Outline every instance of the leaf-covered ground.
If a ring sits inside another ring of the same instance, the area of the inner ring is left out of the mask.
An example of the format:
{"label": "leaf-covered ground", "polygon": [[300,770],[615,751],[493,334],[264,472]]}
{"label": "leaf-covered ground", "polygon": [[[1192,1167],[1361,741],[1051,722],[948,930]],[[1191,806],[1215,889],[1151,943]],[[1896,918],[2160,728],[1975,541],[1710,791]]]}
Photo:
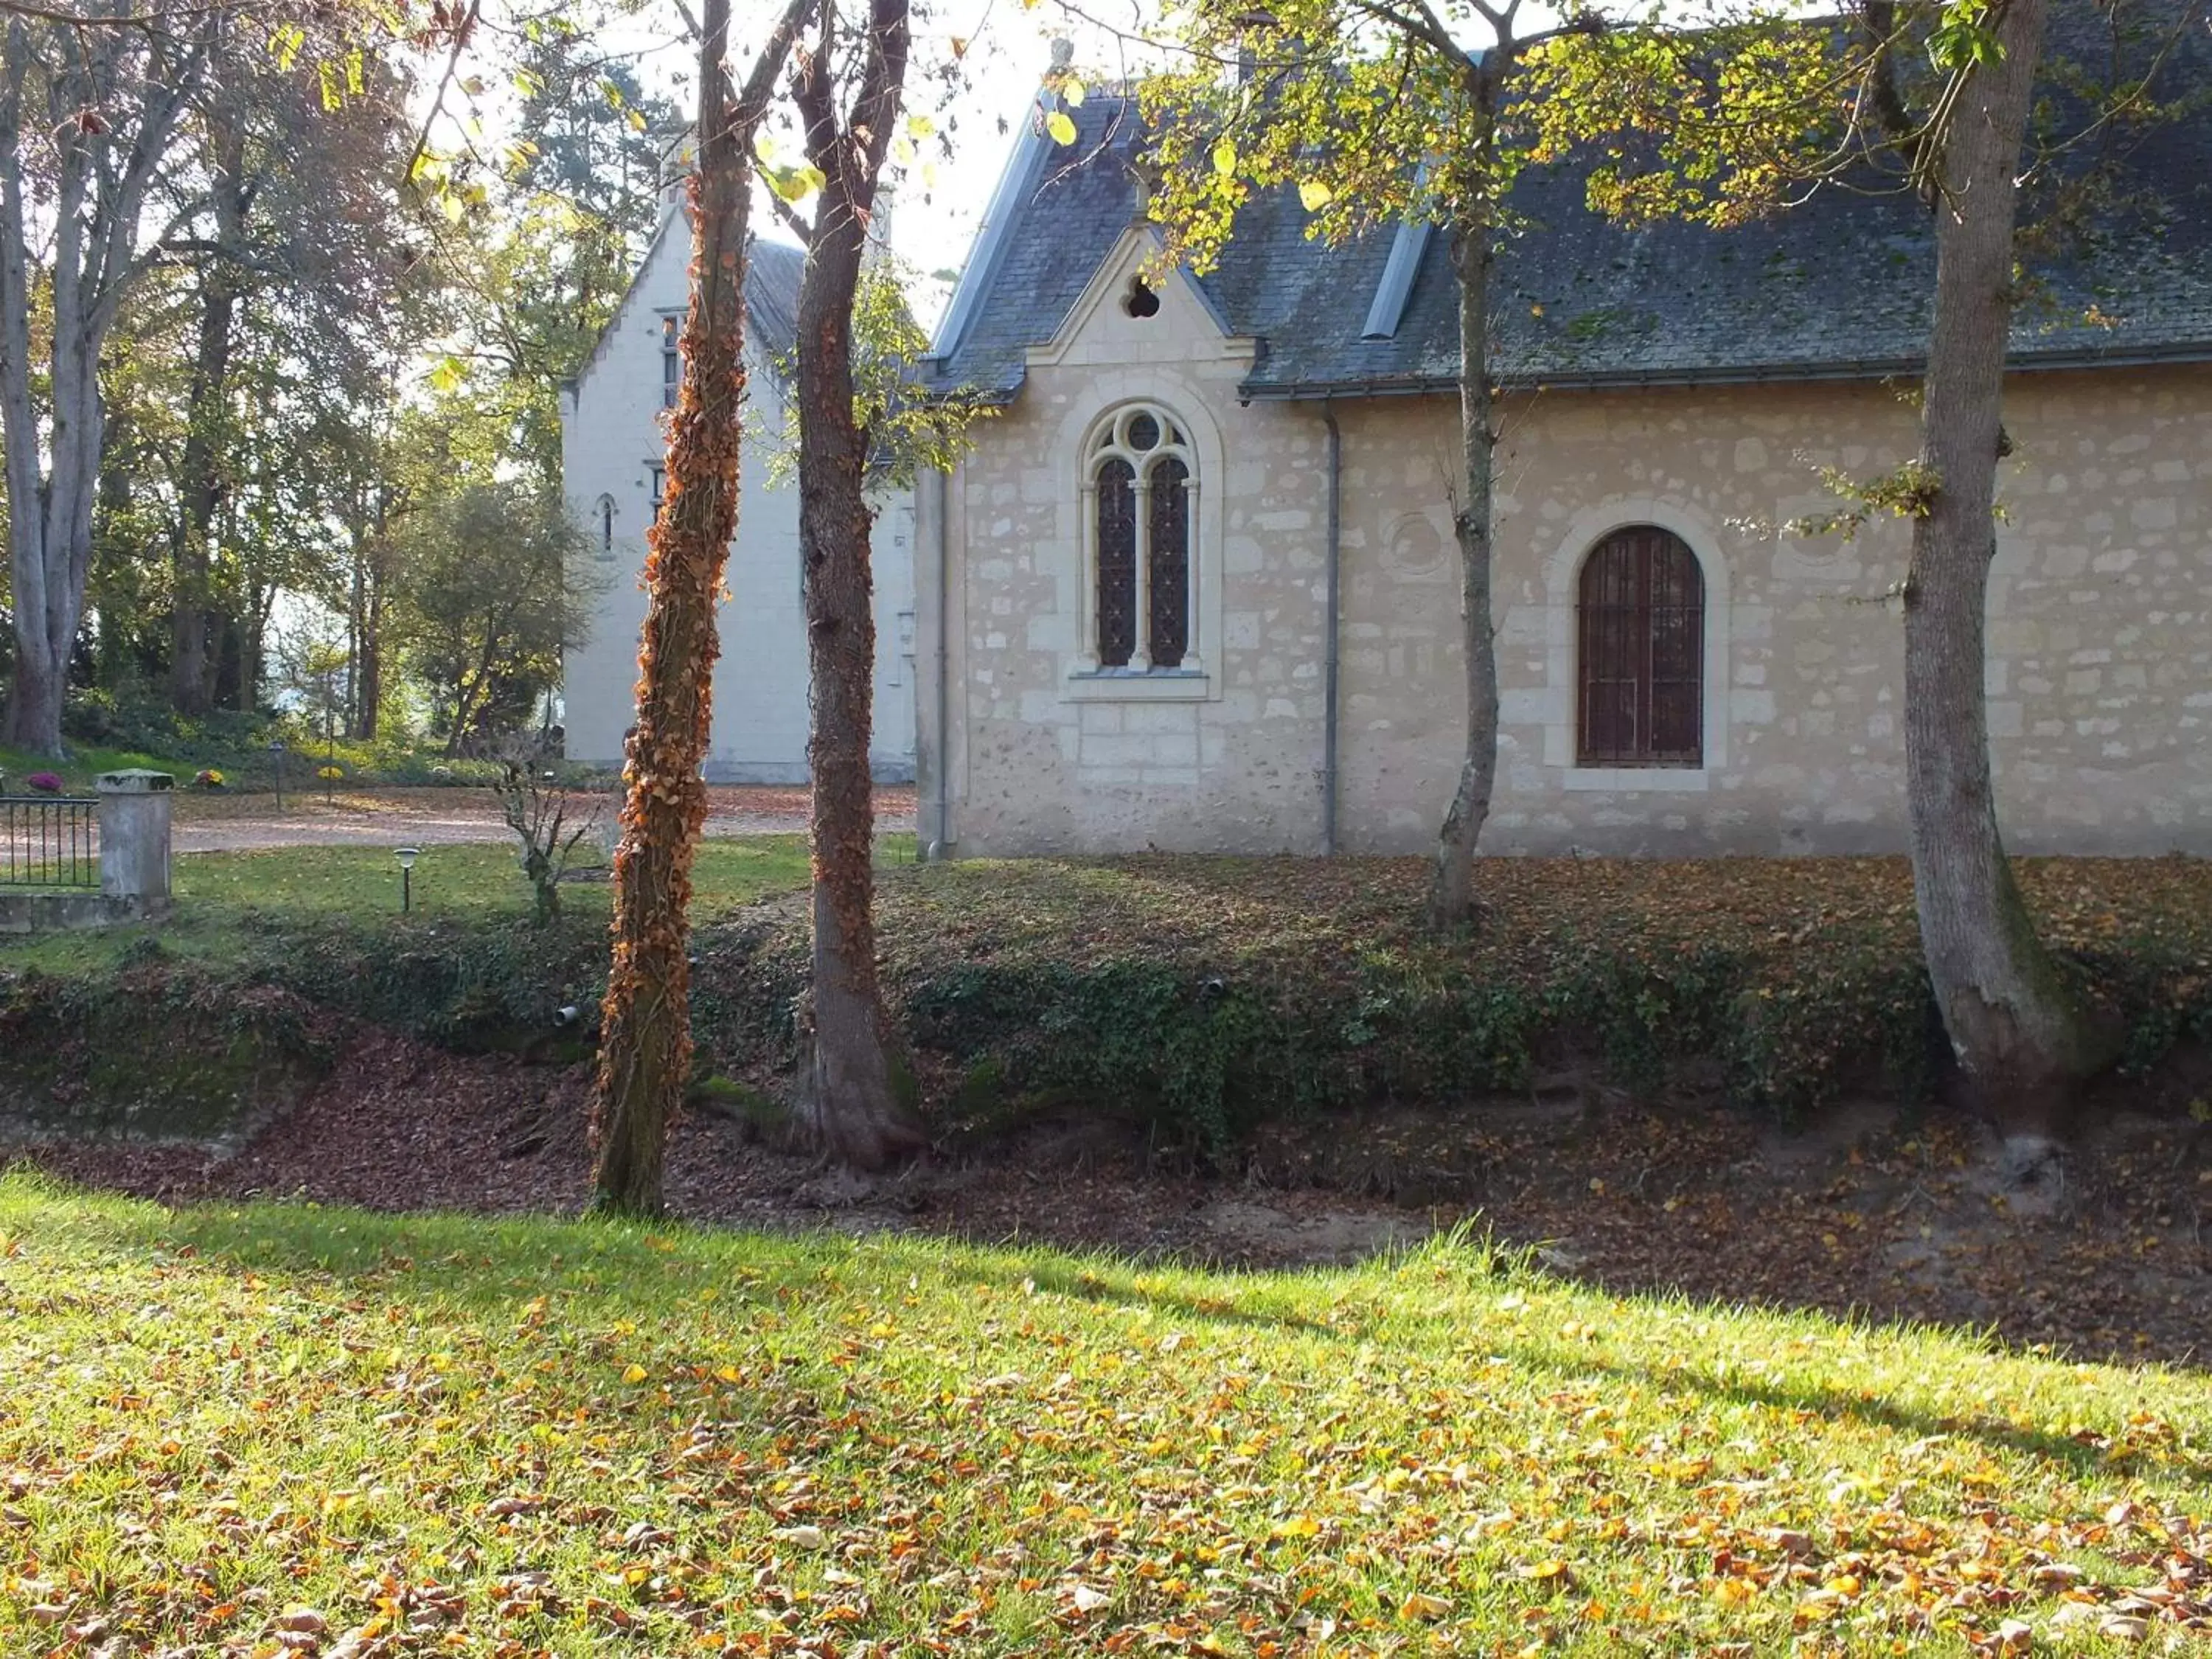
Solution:
{"label": "leaf-covered ground", "polygon": [[0,1651],[112,1656],[747,1654],[1899,1652],[2196,1650],[2208,1630],[2212,1384],[2203,1377],[1998,1356],[1961,1339],[1601,1294],[1563,1285],[1462,1241],[1350,1271],[1233,1278],[909,1239],[719,1236],[546,1221],[381,1217],[295,1205],[184,1209],[82,1197],[15,1176],[0,1196]]}
{"label": "leaf-covered ground", "polygon": [[[2187,1121],[2130,1113],[2103,1124],[2027,1186],[2010,1179],[1975,1124],[1861,1103],[1791,1130],[1705,1102],[1663,1107],[1556,1088],[1539,1102],[1490,1099],[1443,1111],[1385,1110],[1269,1129],[1230,1180],[1161,1162],[1135,1127],[1073,1112],[1028,1126],[981,1158],[939,1161],[872,1189],[823,1182],[818,1161],[759,1146],[744,1124],[702,1106],[677,1123],[669,1153],[669,1203],[694,1222],[779,1231],[836,1224],[1260,1268],[1352,1259],[1470,1218],[1594,1285],[1989,1331],[2020,1348],[2206,1367],[2212,1322],[2212,1131]],[[261,1133],[228,1149],[100,1139],[0,1141],[0,1163],[24,1158],[74,1181],[179,1203],[280,1194],[374,1209],[574,1213],[589,1200],[589,1066],[528,1066],[507,1056],[459,1057],[389,1036],[369,1036],[345,1051],[329,1076]]]}

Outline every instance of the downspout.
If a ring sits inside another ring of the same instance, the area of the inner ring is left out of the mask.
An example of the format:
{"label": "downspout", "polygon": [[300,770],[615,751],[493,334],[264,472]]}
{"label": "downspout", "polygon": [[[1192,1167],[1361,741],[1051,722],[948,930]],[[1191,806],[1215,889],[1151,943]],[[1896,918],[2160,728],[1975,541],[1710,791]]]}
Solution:
{"label": "downspout", "polygon": [[1340,433],[1332,402],[1325,398],[1320,406],[1327,434],[1327,538],[1325,557],[1324,709],[1322,844],[1323,854],[1331,857],[1338,852],[1338,754],[1340,586]]}
{"label": "downspout", "polygon": [[947,527],[947,473],[933,468],[926,475],[933,504],[931,534],[933,545],[936,612],[933,659],[935,741],[933,790],[934,799],[933,827],[935,840],[920,853],[925,862],[938,862],[946,859],[951,839],[949,824],[950,718],[949,665],[950,583]]}

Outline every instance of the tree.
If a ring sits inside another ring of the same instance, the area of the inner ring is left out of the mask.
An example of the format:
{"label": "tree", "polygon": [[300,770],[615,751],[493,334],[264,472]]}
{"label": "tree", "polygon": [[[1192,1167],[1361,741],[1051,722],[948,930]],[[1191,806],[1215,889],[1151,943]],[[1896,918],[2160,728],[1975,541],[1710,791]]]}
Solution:
{"label": "tree", "polygon": [[576,848],[599,825],[600,798],[591,794],[580,801],[551,767],[556,757],[536,738],[514,737],[502,743],[496,755],[500,770],[492,785],[504,822],[521,844],[520,858],[524,876],[532,890],[534,924],[543,927],[560,919],[559,890]]}
{"label": "tree", "polygon": [[433,731],[445,733],[449,756],[471,740],[522,725],[558,680],[561,651],[581,642],[597,589],[586,554],[588,542],[556,495],[518,481],[472,484],[412,514],[404,535],[401,624],[411,663],[433,695]]}
{"label": "tree", "polygon": [[[2111,1054],[2034,926],[2003,850],[1992,781],[1985,696],[1985,618],[2000,463],[2011,448],[2002,422],[2004,370],[2014,311],[2032,283],[2024,270],[2026,245],[2095,246],[2100,220],[2142,207],[2115,198],[2111,173],[2130,125],[2181,116],[2156,100],[2156,71],[2203,9],[2197,1],[2155,10],[2148,30],[2126,27],[2118,6],[2100,12],[2099,40],[2054,79],[2063,90],[2037,114],[2034,95],[2050,0],[1863,0],[1847,27],[1794,26],[1794,39],[1821,47],[1826,66],[1778,94],[1704,41],[1687,52],[1622,52],[1601,40],[1555,54],[1547,73],[1607,96],[1558,106],[1605,118],[1562,137],[1602,141],[1613,161],[1593,172],[1593,201],[1625,218],[1678,211],[1724,223],[1772,202],[1776,183],[1919,190],[1933,214],[1937,262],[1917,459],[1892,475],[1865,482],[1831,477],[1849,503],[1814,526],[1850,528],[1877,511],[1901,512],[1911,521],[1911,556],[1904,583],[1907,801],[1917,905],[1930,985],[1969,1099],[2032,1149],[2043,1145],[2078,1085]],[[2020,203],[2038,190],[2045,211],[2023,224]],[[1794,129],[1800,143],[1748,140]],[[2033,166],[2023,155],[2039,122]]]}
{"label": "tree", "polygon": [[[92,516],[104,439],[101,352],[125,296],[157,257],[141,245],[140,222],[155,179],[169,161],[180,114],[202,79],[219,12],[170,0],[154,0],[145,27],[70,27],[40,18],[10,16],[0,51],[0,445],[4,445],[15,661],[3,736],[34,753],[59,755],[64,688],[80,623],[92,551]],[[34,270],[32,251],[41,225],[52,226],[52,256]]]}
{"label": "tree", "polygon": [[2008,446],[2002,428],[2002,388],[2015,290],[2014,247],[2016,185],[2049,0],[2002,0],[1989,15],[1994,59],[1964,68],[1935,167],[1938,259],[1934,313],[1924,380],[1920,499],[1912,520],[1911,562],[1905,586],[1906,759],[1915,894],[1927,967],[1950,1042],[1972,1092],[2019,1131],[2043,1132],[2098,1056],[2081,1007],[2036,933],[2001,842],[1991,775],[1985,696],[1985,618],[1990,567],[1996,555],[1996,472]]}
{"label": "tree", "polygon": [[701,769],[708,732],[713,665],[719,651],[714,607],[736,525],[744,392],[743,300],[754,138],[811,0],[788,0],[738,92],[727,71],[728,0],[705,0],[702,21],[696,169],[690,190],[693,234],[692,294],[681,337],[682,387],[669,426],[666,499],[647,537],[647,589],[636,720],[626,765],[627,797],[615,859],[613,953],[605,1005],[593,1125],[598,1142],[595,1208],[616,1213],[651,1215],[662,1208],[665,1132],[690,1078],[688,920],[691,863],[706,813]]}
{"label": "tree", "polygon": [[[404,126],[399,82],[378,59],[354,54],[345,96],[331,102],[321,71],[346,51],[343,38],[325,28],[275,55],[242,23],[221,21],[211,34],[210,66],[182,121],[179,158],[162,193],[171,224],[159,247],[166,263],[190,270],[197,318],[182,441],[173,475],[170,700],[179,713],[199,714],[216,704],[225,629],[240,620],[218,605],[217,550],[210,539],[226,495],[238,486],[256,416],[268,409],[256,386],[241,399],[234,370],[242,351],[326,386],[374,397],[374,363],[405,292],[416,286],[397,191]],[[251,684],[233,687],[235,704],[251,707]]]}
{"label": "tree", "polygon": [[864,18],[845,24],[835,0],[821,0],[814,46],[801,53],[792,86],[807,160],[819,180],[798,306],[796,363],[800,537],[811,671],[812,847],[812,1066],[801,1118],[815,1139],[845,1165],[872,1172],[915,1154],[927,1144],[921,1125],[894,1093],[877,969],[872,910],[872,800],[869,757],[875,647],[870,542],[873,512],[866,499],[869,444],[856,413],[854,318],[878,183],[897,120],[908,50],[909,0],[870,0]]}
{"label": "tree", "polygon": [[[1149,212],[1166,232],[1164,258],[1207,270],[1233,233],[1237,212],[1255,191],[1297,187],[1318,235],[1340,240],[1397,218],[1431,219],[1446,228],[1459,294],[1460,472],[1453,518],[1461,558],[1467,725],[1458,778],[1442,823],[1427,906],[1435,927],[1464,927],[1475,915],[1474,853],[1488,813],[1496,770],[1498,699],[1492,594],[1495,390],[1490,369],[1491,272],[1506,197],[1525,149],[1500,116],[1508,89],[1526,54],[1553,34],[1516,32],[1517,1],[1501,9],[1485,0],[1439,8],[1429,0],[1290,0],[1260,10],[1225,0],[1200,0],[1170,18],[1179,62],[1145,82],[1142,104],[1159,177]],[[1453,31],[1470,22],[1491,34],[1492,45],[1476,50]]]}

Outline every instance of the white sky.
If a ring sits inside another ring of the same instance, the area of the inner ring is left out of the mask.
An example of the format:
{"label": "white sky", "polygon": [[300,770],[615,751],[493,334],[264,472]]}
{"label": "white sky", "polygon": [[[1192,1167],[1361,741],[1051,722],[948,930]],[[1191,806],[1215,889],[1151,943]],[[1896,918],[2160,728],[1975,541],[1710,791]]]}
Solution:
{"label": "white sky", "polygon": [[[1020,127],[1032,107],[1055,34],[1073,40],[1078,73],[1101,82],[1119,78],[1136,67],[1109,29],[1079,22],[1049,0],[1025,8],[1020,0],[945,0],[917,28],[908,80],[907,112],[928,114],[953,140],[953,154],[945,159],[933,141],[926,143],[899,185],[891,217],[892,248],[922,277],[911,297],[917,316],[933,325],[949,293],[950,283],[933,277],[961,266]],[[600,32],[596,44],[635,63],[643,82],[688,111],[694,106],[690,46],[673,0],[647,0],[639,12]],[[777,8],[767,0],[734,0],[733,70],[739,74]],[[964,85],[948,98],[934,71],[951,59],[951,40],[966,41]],[[1158,15],[1152,0],[1120,0],[1115,21],[1133,29]],[[790,240],[770,214],[756,214],[757,234],[774,240]]]}

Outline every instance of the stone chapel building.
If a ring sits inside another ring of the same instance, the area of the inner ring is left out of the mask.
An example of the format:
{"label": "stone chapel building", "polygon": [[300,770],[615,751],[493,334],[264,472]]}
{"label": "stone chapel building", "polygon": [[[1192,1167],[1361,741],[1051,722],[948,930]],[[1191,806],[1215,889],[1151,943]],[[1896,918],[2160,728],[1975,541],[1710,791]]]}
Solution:
{"label": "stone chapel building", "polygon": [[[1455,291],[1442,234],[1411,225],[1334,250],[1309,240],[1294,198],[1251,205],[1217,272],[1146,284],[1139,273],[1153,248],[1131,166],[1134,104],[1093,93],[1070,148],[1022,133],[934,344],[936,385],[975,387],[1001,407],[957,470],[922,484],[916,532],[922,844],[946,855],[1192,851],[1427,851],[1455,781],[1465,720],[1453,498],[1457,457]],[[1588,212],[1579,175],[1564,168],[1527,174],[1494,283],[1504,380],[1494,572],[1503,715],[1497,787],[1482,848],[1494,854],[1725,854],[1896,851],[1905,845],[1902,626],[1894,602],[1909,538],[1894,520],[1847,538],[1790,534],[1790,520],[1833,507],[1820,467],[1872,477],[1911,457],[1934,264],[1932,220],[1908,197],[1823,191],[1802,209],[1735,231],[1613,228]],[[2126,165],[2155,203],[2112,225],[2017,315],[1989,627],[1990,714],[2005,833],[2019,852],[2212,854],[2212,125],[2200,113],[2142,135]],[[2212,44],[2191,38],[2168,71],[2212,84]]]}
{"label": "stone chapel building", "polygon": [[[641,586],[646,532],[660,507],[666,456],[660,414],[675,404],[680,373],[677,341],[689,299],[690,232],[678,188],[671,185],[653,242],[626,297],[562,404],[564,491],[611,578],[600,593],[585,644],[568,653],[563,667],[567,756],[581,762],[619,767],[633,715],[645,597]],[[784,364],[793,346],[803,252],[792,246],[755,240],[746,283],[748,391],[739,518],[718,617],[721,650],[714,677],[713,719],[704,774],[710,782],[797,784],[808,779],[809,664],[802,606],[796,477],[772,477],[775,449],[786,441]],[[881,501],[872,545],[878,640],[871,764],[879,780],[901,782],[913,778],[915,725],[911,492]]]}

